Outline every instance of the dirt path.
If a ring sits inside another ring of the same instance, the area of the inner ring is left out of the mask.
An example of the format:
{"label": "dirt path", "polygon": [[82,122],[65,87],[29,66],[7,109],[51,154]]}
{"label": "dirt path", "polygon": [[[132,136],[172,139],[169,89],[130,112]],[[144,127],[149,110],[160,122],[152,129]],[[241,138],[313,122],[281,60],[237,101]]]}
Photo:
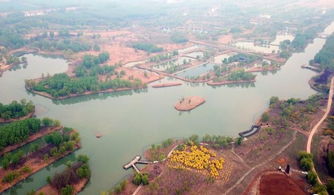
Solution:
{"label": "dirt path", "polygon": [[278,156],[279,155],[284,151],[295,141],[296,137],[297,131],[294,131],[292,140],[291,140],[275,154],[270,157],[265,161],[261,162],[263,163],[258,164],[246,172],[236,183],[227,190],[224,194],[228,194],[236,187],[251,173],[256,169],[268,163]]}
{"label": "dirt path", "polygon": [[249,167],[249,165],[245,162],[243,158],[236,153],[235,152],[234,147],[235,149],[235,145],[233,144],[231,151],[231,153],[235,155],[248,169]]}
{"label": "dirt path", "polygon": [[320,120],[312,129],[308,138],[307,143],[306,151],[309,153],[311,153],[311,145],[313,138],[314,135],[317,131],[319,127],[327,117],[331,109],[332,101],[333,97],[334,81],[334,77],[332,77],[330,87],[330,91],[329,93],[327,106],[326,111],[322,118]]}

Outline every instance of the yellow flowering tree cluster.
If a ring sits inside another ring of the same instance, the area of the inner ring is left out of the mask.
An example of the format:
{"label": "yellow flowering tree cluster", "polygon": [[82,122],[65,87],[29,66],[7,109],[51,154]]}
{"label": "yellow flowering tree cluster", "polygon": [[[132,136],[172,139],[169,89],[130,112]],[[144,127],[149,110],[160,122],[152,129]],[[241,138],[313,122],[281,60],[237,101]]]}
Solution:
{"label": "yellow flowering tree cluster", "polygon": [[175,150],[169,158],[169,166],[173,168],[186,169],[195,169],[199,171],[206,170],[208,171],[211,177],[218,178],[219,176],[219,170],[223,170],[224,159],[222,158],[215,158],[217,154],[213,152],[202,146],[198,146],[194,145],[189,147],[185,146],[184,150],[180,151],[181,150]]}

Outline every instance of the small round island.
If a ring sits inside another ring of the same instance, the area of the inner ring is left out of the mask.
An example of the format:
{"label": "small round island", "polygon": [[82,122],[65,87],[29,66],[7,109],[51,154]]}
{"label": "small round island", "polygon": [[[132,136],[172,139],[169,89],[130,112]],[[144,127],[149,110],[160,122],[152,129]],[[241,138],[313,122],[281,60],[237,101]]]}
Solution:
{"label": "small round island", "polygon": [[197,96],[193,96],[189,97],[183,98],[174,106],[176,110],[181,111],[189,111],[199,106],[204,103],[205,103],[205,99],[201,97]]}

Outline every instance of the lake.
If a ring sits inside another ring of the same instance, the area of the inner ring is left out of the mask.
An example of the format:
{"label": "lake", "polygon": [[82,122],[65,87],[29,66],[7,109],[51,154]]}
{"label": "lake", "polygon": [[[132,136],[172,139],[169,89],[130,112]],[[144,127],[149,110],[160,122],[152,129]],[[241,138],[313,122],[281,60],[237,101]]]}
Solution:
{"label": "lake", "polygon": [[[238,132],[248,129],[258,118],[267,107],[270,97],[275,96],[282,98],[306,98],[315,93],[308,85],[308,81],[315,73],[305,69],[301,69],[301,65],[308,63],[323,46],[326,40],[316,38],[313,43],[309,44],[303,53],[295,53],[276,74],[258,74],[255,84],[247,87],[239,86],[230,87],[226,86],[213,88],[204,84],[193,84],[185,83],[181,86],[157,89],[149,87],[145,90],[79,97],[60,101],[55,101],[28,93],[24,87],[24,80],[39,77],[43,75],[65,72],[67,68],[67,62],[62,59],[49,58],[30,54],[26,55],[28,63],[28,67],[12,71],[6,71],[0,79],[0,101],[4,103],[25,98],[36,103],[37,117],[48,117],[60,120],[65,125],[79,130],[82,140],[82,149],[41,171],[34,175],[11,190],[13,194],[23,194],[46,184],[46,177],[53,175],[53,173],[64,169],[63,163],[71,159],[78,154],[89,154],[92,173],[91,181],[82,193],[87,195],[96,194],[109,189],[127,175],[131,173],[131,170],[125,171],[121,167],[136,155],[140,154],[152,144],[160,142],[171,137],[185,137],[195,134],[201,135],[210,134],[233,136],[237,136]],[[191,112],[180,113],[172,107],[184,96],[200,96],[206,99],[206,103]],[[334,22],[325,31],[334,32]],[[95,133],[100,133],[104,136],[99,139],[95,138]]]}

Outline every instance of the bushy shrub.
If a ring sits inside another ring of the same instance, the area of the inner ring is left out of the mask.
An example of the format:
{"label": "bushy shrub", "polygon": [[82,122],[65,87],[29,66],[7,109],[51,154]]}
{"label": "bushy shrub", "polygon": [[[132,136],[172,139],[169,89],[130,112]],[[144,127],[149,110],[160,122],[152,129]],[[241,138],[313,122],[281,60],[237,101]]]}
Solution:
{"label": "bushy shrub", "polygon": [[318,184],[317,183],[317,176],[315,172],[313,171],[309,171],[307,175],[306,174],[306,178],[309,184],[310,183],[312,185]]}
{"label": "bushy shrub", "polygon": [[147,173],[136,173],[133,178],[132,182],[134,183],[132,184],[139,185],[147,185],[149,184],[149,180],[148,175]]}

